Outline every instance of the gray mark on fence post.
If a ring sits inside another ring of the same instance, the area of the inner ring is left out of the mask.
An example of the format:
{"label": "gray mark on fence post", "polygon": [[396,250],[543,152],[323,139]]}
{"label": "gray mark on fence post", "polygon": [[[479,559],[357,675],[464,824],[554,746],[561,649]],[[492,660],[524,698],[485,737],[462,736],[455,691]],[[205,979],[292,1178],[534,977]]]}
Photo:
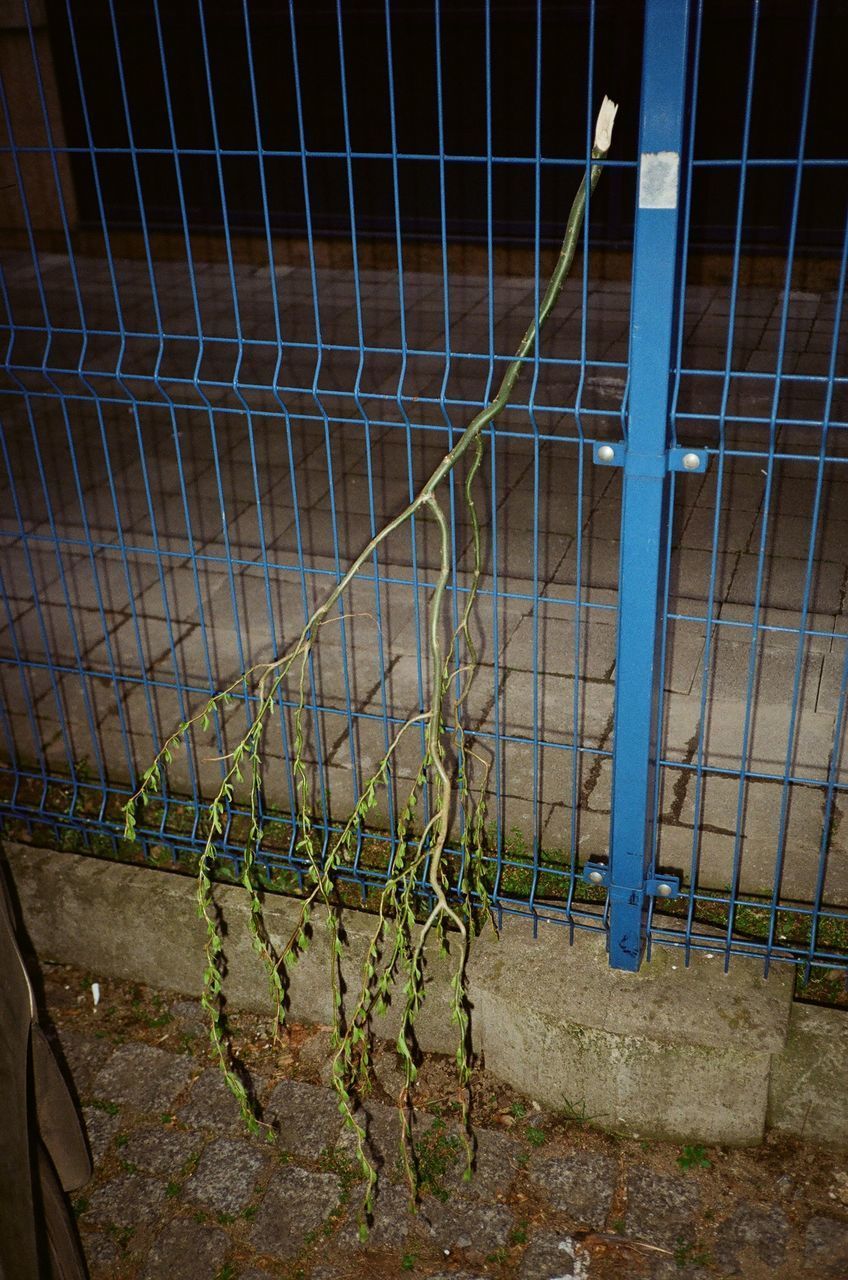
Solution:
{"label": "gray mark on fence post", "polygon": [[643,209],[673,209],[677,207],[678,191],[679,153],[674,151],[642,152],[640,159],[639,190],[639,207]]}

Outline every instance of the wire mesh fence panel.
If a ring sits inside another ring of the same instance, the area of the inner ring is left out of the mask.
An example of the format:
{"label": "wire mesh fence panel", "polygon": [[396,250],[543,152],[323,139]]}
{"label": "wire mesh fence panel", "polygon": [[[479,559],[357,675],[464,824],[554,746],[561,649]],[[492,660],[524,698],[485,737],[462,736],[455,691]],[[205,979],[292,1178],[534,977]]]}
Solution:
{"label": "wire mesh fence panel", "polygon": [[[564,111],[552,37],[564,36],[563,17],[529,9],[516,30],[488,5],[461,19],[441,11],[298,6],[277,12],[246,4],[178,9],[151,4],[56,5],[23,14],[13,33],[19,68],[5,83],[3,158],[15,189],[3,273],[8,341],[2,417],[7,501],[4,505],[6,807],[15,820],[70,830],[72,846],[122,853],[120,809],[164,736],[210,693],[279,654],[375,530],[409,499],[493,391],[540,302],[574,188],[588,165],[597,100],[593,63],[613,60],[617,39],[589,7],[568,28],[581,50]],[[604,927],[577,875],[588,830],[604,842],[605,813],[584,805],[609,752],[617,577],[614,476],[588,466],[593,438],[620,438],[629,323],[627,281],[598,281],[592,254],[620,213],[636,162],[626,144],[610,163],[611,193],[592,202],[578,262],[541,344],[489,439],[479,491],[484,533],[480,603],[473,626],[481,666],[460,715],[489,771],[491,886],[500,905]],[[310,663],[303,747],[313,805],[327,840],[345,821],[399,726],[422,707],[431,676],[426,617],[440,556],[434,525],[422,517],[380,549],[347,590]],[[202,846],[204,803],[256,708],[241,695],[175,763],[138,830],[147,857],[185,862]],[[280,714],[264,745],[267,867],[295,871],[294,678],[279,689]],[[384,877],[402,798],[419,767],[424,728],[406,738],[347,873],[364,888]],[[453,627],[469,590],[471,530],[458,479],[450,485]],[[237,789],[220,851],[238,868],[246,802]],[[517,124],[494,101],[506,65],[522,110]]]}
{"label": "wire mesh fence panel", "polygon": [[[479,594],[469,632],[480,666],[463,696],[467,652],[457,645],[451,695],[478,778],[487,778],[487,878],[495,908],[609,932],[611,905],[632,893],[636,963],[646,939],[837,964],[846,959],[843,833],[845,668],[843,499],[845,227],[832,190],[843,173],[828,125],[834,16],[802,5],[781,30],[761,7],[662,0],[623,8],[603,0],[572,6],[290,4],[26,0],[0,29],[0,250],[4,368],[0,389],[1,799],[8,832],[82,851],[190,868],[203,846],[207,805],[258,705],[244,687],[173,762],[156,801],[140,813],[136,844],[123,841],[121,809],[167,733],[246,669],[277,659],[376,531],[408,502],[495,391],[544,294],[576,187],[589,168],[595,118],[604,91],[621,102],[613,149],[589,203],[573,270],[505,409],[489,429],[475,493],[483,532]],[[290,888],[305,870],[297,848],[295,741],[300,736],[316,827],[325,846],[342,827],[402,724],[423,709],[433,677],[427,618],[441,559],[437,525],[420,514],[370,556],[333,611],[305,671],[305,714],[297,720],[298,677],[283,682],[263,745],[263,863],[270,883]],[[659,215],[673,231],[669,261],[650,245],[640,187],[655,96],[656,27],[679,33],[679,202]],[[423,723],[408,730],[342,877],[365,893],[386,881],[402,809],[426,745]],[[458,471],[446,486],[452,557],[446,642],[472,589],[474,531]],[[638,462],[633,425],[658,389],[656,546],[627,496]],[[222,870],[240,871],[250,803],[237,786],[220,843]],[[668,357],[651,370],[636,350],[656,323],[667,330]],[[796,54],[783,95],[767,82],[764,64],[786,45]],[[663,904],[649,885],[676,874],[682,894]],[[698,451],[699,470],[667,470],[673,451]],[[722,40],[732,42],[732,94],[722,85]],[[460,857],[467,814],[457,805],[451,835]]]}
{"label": "wire mesh fence panel", "polygon": [[[716,14],[706,5],[693,13],[693,78],[688,161],[682,188],[688,227],[698,224],[698,206],[717,183],[733,238],[723,274],[707,287],[697,281],[690,244],[683,244],[671,431],[671,445],[706,450],[706,472],[673,475],[669,519],[683,545],[671,544],[669,584],[663,607],[662,642],[666,668],[679,650],[690,656],[684,682],[663,681],[660,757],[653,807],[654,865],[682,869],[685,928],[679,941],[729,956],[733,951],[827,965],[844,963],[848,949],[845,859],[839,824],[844,801],[846,527],[844,301],[848,226],[833,238],[826,260],[812,264],[802,248],[805,212],[822,192],[844,194],[845,162],[822,127],[833,104],[824,76],[834,14],[812,4],[798,18],[778,119],[770,119],[769,62],[779,30],[777,15],[755,4],[737,7],[737,38],[730,65],[717,46]],[[743,235],[750,206],[765,200],[779,229],[770,259],[755,256]],[[698,116],[720,83],[733,112],[722,151],[708,144]],[[655,915],[650,934],[666,942],[670,931]]]}

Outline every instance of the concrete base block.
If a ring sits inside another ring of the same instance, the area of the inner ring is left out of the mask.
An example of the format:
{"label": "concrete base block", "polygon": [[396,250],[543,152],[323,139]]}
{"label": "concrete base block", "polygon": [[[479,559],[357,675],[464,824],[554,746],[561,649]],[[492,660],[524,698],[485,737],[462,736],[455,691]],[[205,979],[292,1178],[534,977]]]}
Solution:
{"label": "concrete base block", "polygon": [[801,1004],[792,1006],[785,1050],[775,1060],[771,1076],[768,1116],[769,1126],[797,1137],[839,1147],[848,1146],[848,1017],[844,1010]]}
{"label": "concrete base block", "polygon": [[[579,934],[570,948],[564,928],[541,925],[534,940],[527,921],[508,920],[498,938],[491,929],[473,943],[469,969],[474,1044],[488,1069],[547,1108],[578,1111],[610,1131],[713,1144],[752,1144],[762,1139],[766,1125],[821,1140],[848,1142],[848,1088],[844,1069],[848,1036],[844,1013],[793,1005],[791,968],[778,965],[765,980],[758,965],[739,958],[725,975],[720,960],[698,953],[686,968],[678,951],[658,949],[637,975],[609,969],[603,935]],[[197,996],[201,987],[203,931],[196,913],[194,881],[190,878],[9,843],[5,848],[31,944],[41,958],[74,964],[101,978],[113,976]],[[220,886],[216,893],[226,931],[226,997],[233,1008],[268,1009],[267,983],[247,935],[244,893],[238,886]],[[291,1011],[294,1018],[326,1024],[331,1021],[326,932],[316,911],[313,944],[291,974]],[[416,1026],[421,1049],[452,1054],[455,1044],[449,1013],[451,961],[427,961],[428,996]],[[359,969],[375,924],[372,916],[348,910],[343,921],[349,949],[343,972],[349,996],[359,989]],[[276,895],[266,901],[266,925],[273,940],[283,947],[297,922],[298,903]],[[387,1016],[376,1021],[375,1031],[390,1040],[397,1036],[398,998]]]}
{"label": "concrete base block", "polygon": [[658,949],[637,975],[609,969],[603,936],[581,936],[570,949],[556,926],[540,926],[535,941],[518,921],[506,925],[498,944],[472,952],[471,989],[487,1067],[548,1106],[590,1115],[602,1128],[667,1138],[742,1145],[759,1142],[764,1132],[771,1056],[783,1046],[791,1001],[791,974],[784,972],[764,980],[753,965],[737,964],[725,975],[718,961],[698,955],[687,969],[674,953]]}
{"label": "concrete base block", "polygon": [[[197,914],[195,880],[190,877],[75,855],[62,854],[7,842],[4,849],[16,888],[24,924],[36,956],[88,969],[93,975],[135,981],[197,997],[201,994],[205,927]],[[239,886],[219,885],[215,892],[225,932],[225,995],[231,1007],[267,1012],[271,1009],[266,973],[249,940],[245,893]],[[332,1022],[332,1000],[329,986],[330,950],[322,910],[316,909],[312,914],[311,944],[290,973],[289,995],[291,1015],[298,1020],[326,1025]],[[427,1051],[452,1054],[456,1048],[449,1008],[451,963],[434,957],[427,962],[427,997],[416,1024],[420,1045]],[[350,910],[343,916],[347,947],[341,973],[350,1000],[361,986],[361,968],[376,924],[375,916]],[[300,904],[296,899],[274,894],[265,901],[265,922],[271,942],[282,952],[298,925]],[[380,1035],[393,1040],[398,1033],[400,1002],[397,993],[390,1010],[376,1025]]]}

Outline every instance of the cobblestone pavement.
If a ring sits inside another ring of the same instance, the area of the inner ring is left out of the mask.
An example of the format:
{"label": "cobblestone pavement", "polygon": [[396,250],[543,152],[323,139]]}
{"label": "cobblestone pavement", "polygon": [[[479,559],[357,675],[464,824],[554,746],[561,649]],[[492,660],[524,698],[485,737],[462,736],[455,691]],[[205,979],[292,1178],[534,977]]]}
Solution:
{"label": "cobblestone pavement", "polygon": [[90,977],[64,966],[47,966],[43,976],[46,1006],[83,1108],[96,1168],[90,1184],[75,1194],[75,1209],[93,1280],[340,1280],[360,1276],[469,1280],[483,1276],[536,1280],[570,1277],[586,1280],[715,1280],[724,1277],[818,1280],[848,1277],[848,1174],[843,1156],[817,1148],[778,1140],[749,1151],[675,1146],[637,1135],[606,1136],[581,1121],[579,1099],[570,1118],[548,1114],[480,1070],[474,1088],[477,1145],[476,1176],[464,1183],[448,1061],[434,1056],[423,1061],[416,1124],[425,1190],[418,1215],[412,1216],[397,1160],[398,1120],[391,1102],[401,1078],[392,1053],[377,1054],[374,1090],[366,1105],[369,1139],[381,1176],[370,1237],[361,1245],[356,1227],[361,1189],[328,1080],[329,1038],[327,1029],[295,1026],[275,1049],[268,1042],[268,1027],[258,1015],[233,1018],[236,1041],[263,1113],[279,1134],[274,1144],[248,1136],[209,1054],[199,1003],[127,984],[100,982],[101,1002],[94,1008]]}

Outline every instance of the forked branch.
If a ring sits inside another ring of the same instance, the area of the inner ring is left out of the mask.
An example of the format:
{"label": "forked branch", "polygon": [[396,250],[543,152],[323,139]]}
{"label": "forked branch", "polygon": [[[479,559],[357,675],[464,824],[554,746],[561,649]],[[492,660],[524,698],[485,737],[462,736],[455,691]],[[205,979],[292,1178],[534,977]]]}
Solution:
{"label": "forked branch", "polygon": [[[242,858],[244,884],[249,897],[249,927],[254,949],[266,965],[277,1030],[284,1020],[287,974],[308,944],[313,907],[322,903],[330,931],[335,1053],[333,1079],[344,1120],[353,1129],[366,1186],[362,1231],[372,1210],[376,1180],[357,1106],[370,1070],[372,1016],[385,1010],[397,982],[403,982],[403,1007],[396,1046],[406,1072],[400,1100],[404,1121],[403,1155],[414,1199],[417,1193],[416,1165],[411,1143],[410,1097],[416,1079],[414,1021],[424,996],[425,950],[434,932],[445,950],[451,935],[457,955],[452,981],[451,1014],[457,1026],[457,1068],[469,1169],[473,1157],[467,1091],[471,1068],[466,970],[470,938],[488,904],[484,870],[484,826],[488,765],[483,761],[483,779],[475,798],[470,781],[471,751],[462,726],[462,708],[477,661],[469,625],[481,577],[481,533],[472,488],[483,458],[483,434],[505,407],[542,328],[554,308],[573,261],[585,214],[588,189],[594,191],[610,144],[617,107],[605,98],[599,114],[588,174],[583,177],[571,207],[559,256],[538,308],[504,374],[496,395],[473,419],[406,507],[374,535],[307,621],[296,641],[277,660],[252,668],[215,695],[168,737],[125,807],[126,837],[135,838],[138,807],[159,793],[164,769],[195,726],[204,727],[238,692],[255,697],[253,722],[235,748],[225,756],[224,777],[209,807],[208,830],[198,869],[198,908],[207,926],[203,1003],[210,1016],[211,1038],[219,1063],[252,1131],[260,1128],[243,1085],[233,1068],[220,1006],[223,940],[213,897],[214,868],[235,786],[247,779],[249,798],[248,833]],[[432,676],[428,705],[400,727],[339,834],[326,848],[315,839],[303,726],[309,659],[320,632],[344,593],[377,550],[418,513],[433,518],[439,535],[440,568],[429,604],[428,639]],[[356,1000],[344,1015],[340,972],[344,951],[335,881],[377,800],[377,788],[390,785],[392,763],[405,732],[416,723],[426,725],[424,754],[397,823],[393,849]],[[262,846],[262,738],[284,681],[292,674],[296,681],[292,762],[296,801],[296,852],[306,867],[307,887],[292,934],[278,955],[264,927],[256,865]],[[449,521],[437,495],[441,486],[469,450],[474,451],[463,489],[471,525],[474,562],[462,616],[448,644],[443,643],[443,613],[452,565]],[[452,880],[446,860],[454,796],[462,814],[461,873]],[[464,673],[451,724],[445,711],[450,685],[460,672]],[[416,824],[416,809],[426,795],[432,799],[432,812],[423,826]],[[454,777],[448,760],[451,739],[458,755]],[[464,645],[468,660],[455,667],[458,645]]]}

